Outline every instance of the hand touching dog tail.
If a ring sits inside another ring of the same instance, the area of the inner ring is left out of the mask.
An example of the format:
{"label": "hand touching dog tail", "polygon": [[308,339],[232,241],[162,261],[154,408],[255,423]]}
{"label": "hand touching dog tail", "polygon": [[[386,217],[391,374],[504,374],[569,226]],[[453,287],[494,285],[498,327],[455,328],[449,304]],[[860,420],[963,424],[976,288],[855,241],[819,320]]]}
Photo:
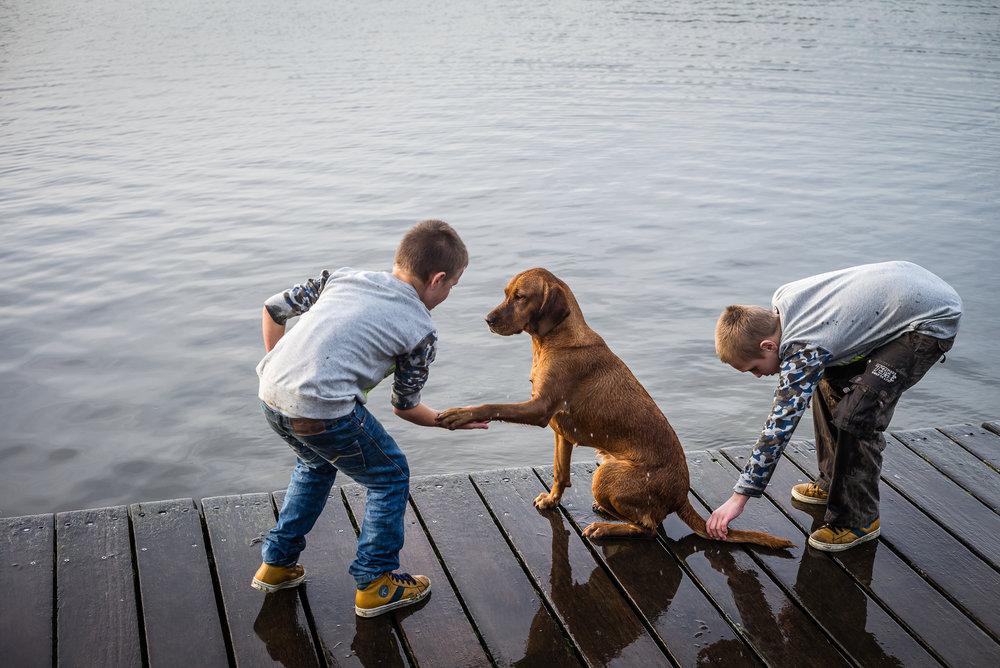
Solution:
{"label": "hand touching dog tail", "polygon": [[[794,547],[794,542],[762,532],[729,529],[727,542],[742,543],[749,543],[777,549]],[[684,506],[677,511],[678,515],[698,536],[711,540],[711,537],[707,534],[705,521],[692,506],[689,501],[685,500]]]}

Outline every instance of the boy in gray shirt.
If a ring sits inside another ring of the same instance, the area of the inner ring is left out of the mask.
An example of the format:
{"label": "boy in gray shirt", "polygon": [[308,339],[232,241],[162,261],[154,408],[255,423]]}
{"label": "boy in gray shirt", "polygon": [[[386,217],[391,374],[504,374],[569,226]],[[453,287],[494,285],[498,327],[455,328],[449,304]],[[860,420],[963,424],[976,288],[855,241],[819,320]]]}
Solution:
{"label": "boy in gray shirt", "polygon": [[[263,562],[252,580],[252,586],[267,593],[299,585],[305,578],[304,568],[296,560],[306,544],[305,537],[321,513],[338,470],[367,488],[366,508],[355,559],[349,569],[357,584],[355,608],[359,616],[372,617],[421,600],[431,591],[428,577],[396,572],[404,536],[404,517],[408,495],[409,469],[405,455],[365,405],[369,390],[390,374],[394,375],[391,400],[396,415],[421,426],[436,426],[436,411],[421,403],[420,394],[434,360],[437,335],[429,311],[446,299],[468,264],[468,252],[455,230],[442,221],[426,220],[409,229],[397,248],[392,272],[357,271],[343,267],[267,299],[261,318],[266,355],[258,365],[259,397],[269,424],[295,452],[297,460],[276,525],[266,536],[262,549]],[[302,316],[296,327],[286,334],[285,321],[294,316]],[[468,428],[487,428],[485,422]]]}
{"label": "boy in gray shirt", "polygon": [[954,289],[937,276],[913,263],[897,261],[858,266],[810,277],[777,288],[770,307],[731,305],[720,315],[716,330],[716,350],[722,360],[740,371],[760,376],[780,374],[771,412],[731,498],[713,513],[706,526],[709,534],[724,541],[729,523],[740,515],[748,499],[761,496],[788,441],[815,391],[813,411],[820,476],[818,482],[795,485],[790,494],[800,502],[827,506],[824,526],[811,534],[808,544],[823,551],[840,551],[879,536],[878,483],[885,440],[883,436],[901,394],[915,384],[952,347],[961,316],[962,303]]}

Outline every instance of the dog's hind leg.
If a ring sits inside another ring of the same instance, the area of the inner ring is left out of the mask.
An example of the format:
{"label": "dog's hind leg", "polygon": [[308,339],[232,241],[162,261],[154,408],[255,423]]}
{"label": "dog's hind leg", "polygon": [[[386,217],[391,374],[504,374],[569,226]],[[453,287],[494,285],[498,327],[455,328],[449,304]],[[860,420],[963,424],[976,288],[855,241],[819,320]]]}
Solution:
{"label": "dog's hind leg", "polygon": [[[629,462],[618,460],[610,460],[596,470],[593,477],[592,490],[595,501],[594,509],[624,521],[624,523],[596,522],[589,525],[583,531],[584,536],[591,538],[613,537],[654,538],[659,522],[650,508],[659,504],[647,495],[634,498],[628,492],[631,488],[629,482],[635,479],[636,466]],[[644,498],[648,503],[640,503]]]}
{"label": "dog's hind leg", "polygon": [[630,523],[594,522],[584,528],[583,535],[589,538],[596,539],[613,537],[626,538],[649,539],[655,536],[655,529],[649,529]]}

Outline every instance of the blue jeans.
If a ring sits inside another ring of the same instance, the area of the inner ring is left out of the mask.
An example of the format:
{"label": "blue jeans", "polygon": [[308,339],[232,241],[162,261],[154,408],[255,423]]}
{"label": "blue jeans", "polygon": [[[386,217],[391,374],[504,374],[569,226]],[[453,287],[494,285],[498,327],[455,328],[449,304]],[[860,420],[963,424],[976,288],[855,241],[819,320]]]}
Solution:
{"label": "blue jeans", "polygon": [[308,429],[262,403],[263,410],[270,425],[296,453],[297,460],[275,527],[270,530],[263,543],[262,556],[265,563],[283,566],[293,565],[306,544],[305,537],[313,527],[324,507],[339,469],[367,489],[365,516],[362,523],[356,558],[348,569],[360,588],[382,574],[399,568],[398,556],[404,541],[404,517],[408,496],[409,471],[407,461],[395,442],[378,421],[363,405],[358,404],[350,414],[333,420],[312,421]]}

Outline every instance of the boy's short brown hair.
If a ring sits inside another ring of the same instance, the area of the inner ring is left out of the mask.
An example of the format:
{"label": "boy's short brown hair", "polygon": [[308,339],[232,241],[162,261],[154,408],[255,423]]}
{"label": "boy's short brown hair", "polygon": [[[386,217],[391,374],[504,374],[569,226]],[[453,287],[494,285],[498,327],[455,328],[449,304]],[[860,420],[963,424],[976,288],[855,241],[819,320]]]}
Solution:
{"label": "boy's short brown hair", "polygon": [[718,320],[715,332],[716,352],[720,359],[727,364],[738,364],[754,360],[761,356],[760,343],[774,334],[777,330],[779,323],[773,310],[761,306],[745,305],[730,305],[725,308]]}
{"label": "boy's short brown hair", "polygon": [[456,275],[468,265],[469,259],[467,249],[456,231],[444,221],[431,219],[419,222],[404,235],[397,248],[394,261],[397,266],[420,280],[426,280],[437,272],[443,272],[450,278]]}

